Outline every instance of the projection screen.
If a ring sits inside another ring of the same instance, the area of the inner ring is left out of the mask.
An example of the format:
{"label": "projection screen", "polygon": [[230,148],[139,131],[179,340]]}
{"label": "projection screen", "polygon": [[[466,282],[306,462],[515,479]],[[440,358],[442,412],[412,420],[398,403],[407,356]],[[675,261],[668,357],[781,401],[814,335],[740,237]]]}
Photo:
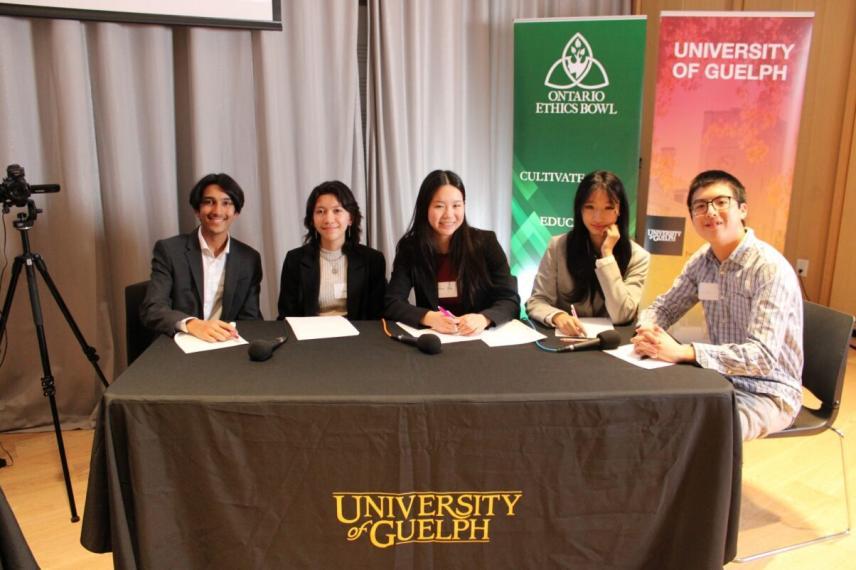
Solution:
{"label": "projection screen", "polygon": [[0,15],[140,23],[149,23],[171,25],[203,26],[282,30],[280,0],[36,0],[14,1],[0,2]]}

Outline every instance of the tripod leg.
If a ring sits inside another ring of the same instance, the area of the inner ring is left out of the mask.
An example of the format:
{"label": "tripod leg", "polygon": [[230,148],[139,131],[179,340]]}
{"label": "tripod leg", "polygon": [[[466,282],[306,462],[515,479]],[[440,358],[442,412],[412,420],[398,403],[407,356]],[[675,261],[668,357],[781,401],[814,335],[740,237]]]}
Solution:
{"label": "tripod leg", "polygon": [[90,361],[104,387],[108,387],[108,383],[98,363],[99,357],[95,348],[88,344],[65,303],[58,289],[49,274],[44,260],[37,254],[33,254],[34,263],[42,276],[51,293],[88,360]]}
{"label": "tripod leg", "polygon": [[2,314],[0,314],[0,339],[1,339],[8,323],[8,318],[17,284],[18,279],[20,275],[23,264],[22,257],[15,257],[5,300],[3,305]]}
{"label": "tripod leg", "polygon": [[26,272],[34,324],[35,324],[43,372],[42,385],[44,396],[49,399],[53,422],[71,513],[71,522],[80,521],[76,508],[70,476],[55,398],[55,389],[54,380],[51,372],[46,339],[35,274],[32,263],[28,259],[26,265]]}

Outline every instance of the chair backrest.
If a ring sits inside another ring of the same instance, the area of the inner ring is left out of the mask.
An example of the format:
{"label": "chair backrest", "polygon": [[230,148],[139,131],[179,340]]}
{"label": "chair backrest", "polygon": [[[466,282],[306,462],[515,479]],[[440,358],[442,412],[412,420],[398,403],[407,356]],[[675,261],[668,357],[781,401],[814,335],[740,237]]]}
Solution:
{"label": "chair backrest", "polygon": [[126,343],[127,361],[129,366],[138,356],[144,352],[157,336],[156,332],[145,327],[140,318],[139,310],[147,291],[149,280],[130,285],[125,288]]}
{"label": "chair backrest", "polygon": [[821,409],[831,414],[830,424],[834,421],[840,403],[844,380],[850,338],[853,330],[854,317],[811,302],[804,302],[804,328],[803,341],[805,360],[802,376],[803,385],[822,402]]}

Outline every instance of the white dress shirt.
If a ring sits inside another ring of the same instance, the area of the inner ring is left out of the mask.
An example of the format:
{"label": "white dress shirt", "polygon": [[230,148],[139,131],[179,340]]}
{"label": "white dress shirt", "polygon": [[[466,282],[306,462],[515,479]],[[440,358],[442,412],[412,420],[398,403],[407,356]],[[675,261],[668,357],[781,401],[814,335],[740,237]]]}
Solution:
{"label": "white dress shirt", "polygon": [[[203,281],[203,320],[219,319],[222,312],[222,301],[225,278],[225,265],[230,249],[230,237],[227,237],[226,246],[219,255],[215,255],[204,238],[200,228],[198,232],[198,236],[202,257]],[[196,317],[189,317],[179,322],[177,328],[183,332],[187,332],[186,322]]]}

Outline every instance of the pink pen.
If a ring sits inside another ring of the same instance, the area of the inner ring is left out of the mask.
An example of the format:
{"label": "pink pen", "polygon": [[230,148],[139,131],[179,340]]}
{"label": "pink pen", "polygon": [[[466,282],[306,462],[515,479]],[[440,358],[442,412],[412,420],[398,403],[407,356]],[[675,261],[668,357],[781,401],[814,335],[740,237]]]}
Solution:
{"label": "pink pen", "polygon": [[438,311],[446,317],[455,318],[455,316],[450,312],[446,309],[441,306],[438,305]]}
{"label": "pink pen", "polygon": [[576,319],[580,324],[579,327],[579,332],[583,334],[581,335],[583,338],[587,337],[587,336],[580,320],[575,309],[574,305],[572,303],[571,308],[571,314],[575,320]]}

